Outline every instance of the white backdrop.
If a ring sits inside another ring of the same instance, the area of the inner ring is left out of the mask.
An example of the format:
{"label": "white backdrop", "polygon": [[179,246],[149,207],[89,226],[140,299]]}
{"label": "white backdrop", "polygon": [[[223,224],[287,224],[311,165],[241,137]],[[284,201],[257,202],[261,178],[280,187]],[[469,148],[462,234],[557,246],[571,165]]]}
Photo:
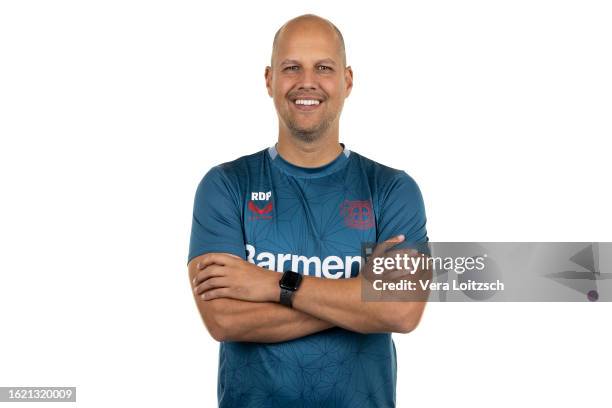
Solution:
{"label": "white backdrop", "polygon": [[[313,0],[302,6],[286,1],[251,2],[141,1],[21,1],[3,1],[0,6],[0,245],[0,386],[77,386],[78,407],[141,406],[213,407],[216,403],[217,344],[208,336],[197,312],[187,278],[186,264],[193,198],[198,181],[211,166],[273,145],[277,132],[275,109],[265,90],[263,77],[275,30],[290,18],[310,11],[332,20],[343,32],[355,81],[341,120],[341,139],[350,149],[385,164],[405,170],[419,182],[426,204],[431,241],[612,241],[612,200],[609,193],[612,96],[612,7],[606,1],[452,1],[352,3]],[[430,303],[419,328],[409,335],[394,335],[398,351],[398,407],[599,406],[609,398],[610,304],[478,304]]]}

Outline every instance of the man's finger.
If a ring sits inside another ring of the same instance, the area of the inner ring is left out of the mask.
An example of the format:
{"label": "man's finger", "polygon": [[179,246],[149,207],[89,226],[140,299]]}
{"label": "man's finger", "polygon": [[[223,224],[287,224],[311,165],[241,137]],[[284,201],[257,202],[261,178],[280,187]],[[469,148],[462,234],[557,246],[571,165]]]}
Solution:
{"label": "man's finger", "polygon": [[227,286],[225,277],[211,277],[213,278],[207,279],[198,285],[194,288],[194,292],[197,296],[209,290],[216,288],[223,287]]}
{"label": "man's finger", "polygon": [[400,243],[404,241],[405,238],[403,234],[400,234],[389,239],[381,243],[379,243],[373,248],[372,258],[381,257],[391,248]]}
{"label": "man's finger", "polygon": [[229,298],[231,293],[229,289],[230,288],[215,288],[217,289],[212,289],[207,291],[200,295],[201,299],[208,301],[213,299],[226,297]]}
{"label": "man's finger", "polygon": [[405,238],[403,234],[399,234],[399,235],[392,237],[387,240],[383,242],[390,243],[395,242],[397,243],[402,242]]}
{"label": "man's finger", "polygon": [[197,269],[200,270],[204,269],[212,264],[226,265],[235,261],[234,258],[239,258],[231,254],[223,253],[206,253],[199,261],[196,265]]}
{"label": "man's finger", "polygon": [[227,271],[224,266],[213,264],[198,272],[193,280],[194,287],[200,284],[209,278],[221,276],[225,276]]}

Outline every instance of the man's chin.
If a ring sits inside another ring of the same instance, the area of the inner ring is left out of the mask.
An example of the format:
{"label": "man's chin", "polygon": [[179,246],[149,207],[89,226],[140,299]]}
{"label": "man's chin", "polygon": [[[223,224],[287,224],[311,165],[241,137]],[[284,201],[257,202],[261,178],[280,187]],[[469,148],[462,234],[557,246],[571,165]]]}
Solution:
{"label": "man's chin", "polygon": [[321,134],[320,132],[316,130],[306,129],[291,129],[291,133],[295,138],[304,142],[310,143],[315,141],[319,139]]}
{"label": "man's chin", "polygon": [[321,126],[309,126],[311,127],[291,126],[290,124],[289,129],[292,135],[300,140],[308,142],[312,142],[318,139],[322,133]]}

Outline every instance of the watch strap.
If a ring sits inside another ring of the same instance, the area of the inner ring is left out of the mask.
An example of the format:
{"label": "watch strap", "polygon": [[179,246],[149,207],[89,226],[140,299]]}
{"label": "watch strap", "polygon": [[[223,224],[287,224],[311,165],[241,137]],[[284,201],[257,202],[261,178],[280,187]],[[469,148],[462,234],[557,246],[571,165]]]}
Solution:
{"label": "watch strap", "polygon": [[293,297],[295,292],[281,287],[280,290],[280,303],[286,306],[291,307],[292,307],[292,303]]}

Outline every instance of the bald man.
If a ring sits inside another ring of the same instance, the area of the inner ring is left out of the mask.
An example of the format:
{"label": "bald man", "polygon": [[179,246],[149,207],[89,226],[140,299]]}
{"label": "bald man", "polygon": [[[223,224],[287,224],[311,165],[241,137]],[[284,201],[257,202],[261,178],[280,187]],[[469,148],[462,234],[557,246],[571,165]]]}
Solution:
{"label": "bald man", "polygon": [[359,276],[362,264],[361,245],[365,242],[427,242],[426,219],[422,196],[416,182],[406,172],[387,167],[349,150],[339,139],[339,121],[343,105],[353,86],[353,71],[347,64],[342,33],[329,21],[314,15],[303,15],[286,22],[274,36],[271,64],[265,70],[265,85],[278,114],[278,143],[259,152],[213,167],[203,178],[196,191],[188,263],[189,276],[199,311],[211,336],[220,343],[218,390],[219,407],[395,407],[396,355],[391,333],[408,333],[418,325],[425,302],[363,302]]}

